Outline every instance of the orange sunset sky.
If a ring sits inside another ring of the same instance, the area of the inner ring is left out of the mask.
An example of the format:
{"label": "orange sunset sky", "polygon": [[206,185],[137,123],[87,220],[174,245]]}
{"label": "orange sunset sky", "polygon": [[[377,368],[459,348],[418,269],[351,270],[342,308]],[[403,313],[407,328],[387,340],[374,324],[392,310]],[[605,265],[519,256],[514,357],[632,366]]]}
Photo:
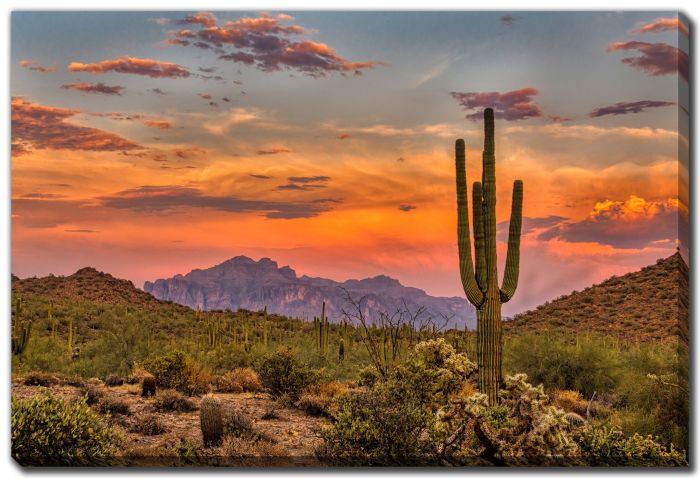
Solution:
{"label": "orange sunset sky", "polygon": [[143,282],[213,265],[237,255],[268,257],[303,274],[341,280],[387,274],[433,295],[464,296],[457,267],[454,139],[466,139],[468,184],[481,177],[482,109],[495,108],[500,262],[504,261],[512,182],[517,178],[524,180],[523,227],[520,288],[503,312],[510,315],[616,274],[632,271],[674,253],[680,240],[683,253],[687,202],[687,169],[679,159],[687,158],[688,30],[676,13],[555,13],[130,12],[53,13],[15,12],[12,17],[12,272],[21,277],[71,273],[87,265],[143,286]]}

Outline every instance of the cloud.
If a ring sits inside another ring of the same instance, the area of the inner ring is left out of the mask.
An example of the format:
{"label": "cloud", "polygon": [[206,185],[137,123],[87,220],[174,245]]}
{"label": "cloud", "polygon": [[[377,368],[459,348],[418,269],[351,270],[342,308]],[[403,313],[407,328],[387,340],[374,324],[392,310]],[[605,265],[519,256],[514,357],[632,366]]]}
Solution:
{"label": "cloud", "polygon": [[684,80],[688,81],[689,77],[689,58],[688,54],[675,47],[665,43],[652,43],[637,41],[628,41],[626,42],[615,42],[609,45],[607,49],[608,52],[633,50],[638,52],[639,56],[623,58],[621,62],[644,71],[653,76],[669,75],[678,73]]}
{"label": "cloud", "polygon": [[188,29],[170,32],[173,37],[165,42],[170,44],[195,47],[220,51],[220,59],[249,65],[266,72],[279,71],[284,69],[298,71],[312,77],[321,77],[333,72],[361,74],[362,70],[371,69],[384,63],[377,61],[352,62],[342,57],[332,48],[325,44],[306,40],[294,40],[289,37],[309,32],[299,25],[283,23],[294,19],[290,16],[282,14],[274,16],[264,14],[257,18],[246,17],[220,25],[212,14],[203,12],[186,18],[180,23],[202,27],[196,30]]}
{"label": "cloud", "polygon": [[351,138],[353,136],[350,134],[344,133],[336,136],[336,138],[342,140]]}
{"label": "cloud", "polygon": [[[522,218],[521,232],[522,236],[545,229],[550,229],[563,223],[566,222],[566,218],[561,216],[553,215],[540,217],[528,217],[526,216]],[[505,221],[497,223],[497,239],[500,241],[507,241],[509,232],[509,221]]]}
{"label": "cloud", "polygon": [[159,88],[153,88],[149,90],[147,90],[156,94],[161,95],[167,95],[167,93],[161,89]]}
{"label": "cloud", "polygon": [[588,115],[591,117],[599,117],[609,115],[623,115],[633,113],[639,113],[644,111],[649,108],[663,107],[676,105],[676,102],[647,100],[640,100],[642,101],[630,102],[619,102],[609,106],[597,108]]}
{"label": "cloud", "polygon": [[285,190],[308,191],[316,189],[327,188],[327,183],[331,178],[328,176],[295,176],[288,178],[288,184],[277,186],[275,190]]}
{"label": "cloud", "polygon": [[32,71],[43,73],[52,73],[57,71],[57,67],[45,67],[41,65],[37,62],[32,60],[19,60],[19,65]]}
{"label": "cloud", "polygon": [[100,117],[104,117],[109,118],[114,120],[127,121],[131,121],[140,120],[144,118],[143,114],[134,113],[112,112],[88,112],[87,114],[91,116]]}
{"label": "cloud", "polygon": [[532,97],[540,92],[534,88],[524,88],[522,89],[502,93],[498,92],[482,92],[484,93],[470,92],[465,93],[457,92],[451,92],[451,96],[456,99],[467,113],[466,118],[476,121],[483,118],[483,109],[489,107],[493,108],[496,118],[512,121],[541,117],[543,116],[541,108],[533,101]]}
{"label": "cloud", "polygon": [[332,179],[328,176],[297,176],[293,177],[289,177],[288,180],[293,183],[311,183],[326,182]]}
{"label": "cloud", "polygon": [[60,87],[63,89],[79,91],[84,93],[101,94],[121,96],[121,93],[126,89],[121,86],[110,86],[100,82],[93,84],[81,82],[82,83],[75,83],[65,84]]}
{"label": "cloud", "polygon": [[96,233],[100,232],[99,230],[85,229],[67,229],[63,231],[65,232],[72,233],[88,233],[88,234],[92,233]]}
{"label": "cloud", "polygon": [[216,119],[212,121],[204,122],[202,127],[212,134],[217,135],[221,135],[227,133],[230,128],[236,125],[258,121],[263,118],[263,112],[256,108],[247,108],[242,107],[238,108],[232,108],[225,112],[221,113],[215,117]]}
{"label": "cloud", "polygon": [[250,176],[256,179],[265,180],[271,179],[272,177],[272,176],[260,174],[250,174]]}
{"label": "cloud", "polygon": [[315,217],[332,209],[332,205],[340,201],[333,199],[320,199],[312,201],[287,201],[281,202],[243,199],[233,196],[213,196],[205,194],[196,188],[177,186],[150,186],[146,185],[99,198],[103,206],[118,209],[125,209],[140,213],[174,213],[186,208],[205,208],[234,213],[251,213],[258,212],[270,219],[290,219]]}
{"label": "cloud", "polygon": [[576,222],[568,222],[554,226],[542,232],[536,237],[540,240],[556,239],[574,243],[598,243],[620,249],[639,249],[666,239],[675,240],[678,235],[679,202],[675,199],[659,200],[647,200],[632,194],[626,201],[604,200],[596,203],[592,211],[586,219]]}
{"label": "cloud", "polygon": [[409,212],[417,208],[417,206],[408,204],[402,204],[398,206],[398,209],[404,212]]}
{"label": "cloud", "polygon": [[11,103],[12,149],[55,149],[101,151],[122,151],[136,149],[143,149],[140,145],[114,134],[99,129],[81,126],[66,121],[79,114],[79,110],[52,107],[30,102],[21,97],[13,97]]}
{"label": "cloud", "polygon": [[66,196],[61,194],[43,193],[38,193],[34,192],[36,193],[29,193],[22,195],[22,198],[29,199],[58,199],[63,198]]}
{"label": "cloud", "polygon": [[166,120],[146,120],[148,121],[144,121],[144,124],[149,127],[160,129],[171,129],[173,125],[170,121]]}
{"label": "cloud", "polygon": [[678,140],[678,131],[660,128],[640,127],[642,128],[622,127],[603,127],[585,124],[575,125],[567,125],[555,123],[538,126],[511,126],[506,128],[505,132],[509,134],[532,134],[547,135],[553,138],[563,138],[586,139],[600,137],[613,136],[652,140],[669,139]]}
{"label": "cloud", "polygon": [[689,30],[687,26],[681,22],[679,18],[658,18],[651,22],[643,24],[631,32],[634,33],[659,33],[661,32],[677,30],[685,36],[689,36]]}
{"label": "cloud", "polygon": [[182,159],[187,159],[192,157],[201,155],[206,153],[206,150],[199,148],[181,148],[173,151],[174,155]]}
{"label": "cloud", "polygon": [[520,17],[514,16],[507,14],[509,15],[504,15],[499,18],[502,24],[509,26],[513,25],[516,21],[520,19]]}
{"label": "cloud", "polygon": [[198,93],[198,96],[203,99],[206,100],[211,100],[212,98],[212,96],[210,94],[206,93]]}
{"label": "cloud", "polygon": [[217,25],[217,20],[215,16],[209,12],[200,12],[195,15],[190,15],[179,21],[177,23],[181,25],[188,25],[186,24],[195,25],[200,25],[206,27],[212,27]]}
{"label": "cloud", "polygon": [[68,70],[74,72],[84,72],[96,74],[102,74],[112,71],[122,73],[146,76],[153,78],[185,78],[190,76],[190,72],[186,68],[175,63],[125,56],[123,56],[115,59],[86,64],[77,62],[73,62],[68,65]]}
{"label": "cloud", "polygon": [[273,149],[258,150],[257,153],[259,155],[272,155],[293,152],[289,149],[285,148],[271,148]]}

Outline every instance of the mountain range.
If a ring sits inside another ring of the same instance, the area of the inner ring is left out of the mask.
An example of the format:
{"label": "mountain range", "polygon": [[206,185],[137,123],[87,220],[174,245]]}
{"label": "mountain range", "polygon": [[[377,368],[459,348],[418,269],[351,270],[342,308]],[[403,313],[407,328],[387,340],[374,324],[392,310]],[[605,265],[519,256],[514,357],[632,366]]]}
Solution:
{"label": "mountain range", "polygon": [[372,320],[381,312],[392,314],[396,311],[407,309],[413,313],[422,308],[424,312],[420,318],[432,317],[438,323],[448,319],[449,326],[474,329],[476,321],[474,308],[462,297],[434,297],[417,288],[404,286],[397,280],[384,275],[358,280],[339,282],[333,280],[306,276],[298,277],[295,271],[288,266],[279,267],[275,261],[265,257],[257,261],[245,256],[238,256],[207,269],[196,269],[184,275],[178,274],[171,278],[145,282],[144,290],[160,300],[170,301],[201,310],[220,310],[231,309],[266,310],[271,313],[308,319],[321,314],[322,303],[326,302],[326,313],[330,321],[339,322],[344,316],[343,311],[350,312],[353,306],[348,300],[348,296],[355,302],[362,300],[363,313]]}

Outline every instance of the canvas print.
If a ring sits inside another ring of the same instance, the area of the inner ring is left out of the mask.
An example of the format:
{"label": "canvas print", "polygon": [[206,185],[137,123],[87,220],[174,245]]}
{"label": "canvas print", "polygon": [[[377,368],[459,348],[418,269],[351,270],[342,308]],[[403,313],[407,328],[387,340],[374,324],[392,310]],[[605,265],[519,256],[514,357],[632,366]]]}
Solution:
{"label": "canvas print", "polygon": [[11,457],[22,466],[249,467],[437,466],[444,467],[687,467],[689,450],[688,314],[689,214],[689,21],[677,12],[47,11],[14,11],[11,18],[11,347]]}

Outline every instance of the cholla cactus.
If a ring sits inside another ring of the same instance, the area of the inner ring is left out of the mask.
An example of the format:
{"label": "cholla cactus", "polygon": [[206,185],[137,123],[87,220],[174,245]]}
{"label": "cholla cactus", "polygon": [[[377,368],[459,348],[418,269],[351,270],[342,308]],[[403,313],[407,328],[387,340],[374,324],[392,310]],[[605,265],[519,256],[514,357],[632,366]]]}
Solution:
{"label": "cholla cactus", "polygon": [[580,450],[570,433],[570,417],[562,410],[550,405],[542,385],[535,387],[528,383],[526,374],[505,377],[505,387],[499,394],[497,404],[491,404],[485,394],[475,394],[467,399],[455,400],[438,413],[439,428],[446,437],[439,452],[452,461],[473,463],[474,456],[480,456],[489,462],[501,465],[540,465],[575,464],[580,456]]}
{"label": "cholla cactus", "polygon": [[200,424],[205,447],[220,445],[223,438],[224,425],[223,422],[223,410],[221,401],[213,395],[210,394],[203,397],[200,406]]}

